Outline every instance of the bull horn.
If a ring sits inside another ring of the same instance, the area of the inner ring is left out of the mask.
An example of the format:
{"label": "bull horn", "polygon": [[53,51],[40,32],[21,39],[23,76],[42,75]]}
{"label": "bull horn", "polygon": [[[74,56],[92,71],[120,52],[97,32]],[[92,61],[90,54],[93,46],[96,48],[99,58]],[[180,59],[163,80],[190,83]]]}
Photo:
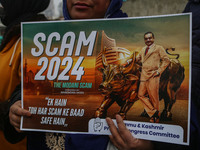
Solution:
{"label": "bull horn", "polygon": [[124,74],[128,73],[133,69],[134,65],[135,57],[135,53],[134,53],[127,59],[126,63],[127,61],[127,65],[124,67],[123,72]]}
{"label": "bull horn", "polygon": [[105,53],[106,49],[105,47],[102,53],[102,63],[104,68],[108,66],[108,62],[107,64]]}

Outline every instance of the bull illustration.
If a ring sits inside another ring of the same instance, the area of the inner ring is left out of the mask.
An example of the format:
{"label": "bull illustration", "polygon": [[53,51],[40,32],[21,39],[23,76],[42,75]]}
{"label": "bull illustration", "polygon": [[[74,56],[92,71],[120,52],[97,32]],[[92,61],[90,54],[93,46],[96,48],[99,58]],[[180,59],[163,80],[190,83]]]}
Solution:
{"label": "bull illustration", "polygon": [[[126,114],[130,109],[134,103],[134,102],[138,100],[137,94],[138,90],[141,66],[135,62],[135,58],[136,54],[135,52],[126,60],[126,64],[108,64],[105,55],[105,49],[102,55],[102,60],[103,68],[99,68],[103,75],[103,80],[99,87],[99,89],[104,98],[102,102],[95,112],[95,117],[104,118],[107,116],[107,111],[111,105],[115,102],[120,106],[119,114],[121,115],[123,119],[126,119]],[[161,120],[172,120],[172,115],[171,111],[172,107],[176,100],[176,96],[177,92],[181,85],[184,79],[184,68],[181,64],[178,59],[174,58],[176,59],[171,59],[171,63],[169,65],[162,74],[160,80],[159,96],[160,100],[164,99],[165,108],[161,114]],[[168,49],[165,50],[169,55]],[[143,115],[145,114],[143,111]]]}
{"label": "bull illustration", "polygon": [[167,48],[166,50],[167,54],[171,55],[172,56],[176,56],[176,58],[172,59],[170,59],[170,63],[169,65],[162,74],[160,79],[159,98],[160,100],[164,99],[164,109],[162,113],[161,114],[161,120],[170,120],[172,119],[172,115],[171,110],[173,105],[176,101],[176,97],[178,90],[180,87],[185,77],[185,73],[184,75],[185,70],[184,68],[178,59],[179,58],[179,54],[173,54],[169,53],[169,50],[175,51],[175,48]]}
{"label": "bull illustration", "polygon": [[97,110],[95,114],[96,117],[104,118],[106,117],[108,108],[115,102],[121,107],[119,113],[124,119],[126,116],[126,114],[133,104],[137,99],[137,95],[139,78],[139,66],[134,63],[135,57],[135,53],[133,53],[131,57],[127,60],[127,64],[126,65],[114,64],[108,64],[104,55],[103,53],[102,56],[102,60],[103,68],[98,69],[103,73],[103,82],[100,84],[99,89],[104,96],[104,100],[102,102],[100,106]]}

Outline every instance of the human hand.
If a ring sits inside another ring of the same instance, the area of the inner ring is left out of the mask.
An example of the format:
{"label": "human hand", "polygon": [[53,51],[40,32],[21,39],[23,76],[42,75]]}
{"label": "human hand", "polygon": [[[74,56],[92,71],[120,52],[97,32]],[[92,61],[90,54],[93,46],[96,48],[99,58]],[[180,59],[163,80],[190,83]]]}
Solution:
{"label": "human hand", "polygon": [[117,114],[116,117],[116,121],[118,126],[118,130],[111,118],[106,118],[107,123],[110,128],[110,131],[112,135],[109,135],[110,139],[115,146],[116,147],[120,150],[153,150],[153,145],[151,141],[144,140],[138,139],[132,136],[132,135],[128,129],[126,127],[121,116]]}
{"label": "human hand", "polygon": [[21,108],[21,100],[20,100],[16,102],[10,107],[9,114],[9,116],[10,124],[14,127],[17,132],[21,132],[20,129],[20,124],[21,116],[30,117],[31,115],[31,113],[27,110]]}

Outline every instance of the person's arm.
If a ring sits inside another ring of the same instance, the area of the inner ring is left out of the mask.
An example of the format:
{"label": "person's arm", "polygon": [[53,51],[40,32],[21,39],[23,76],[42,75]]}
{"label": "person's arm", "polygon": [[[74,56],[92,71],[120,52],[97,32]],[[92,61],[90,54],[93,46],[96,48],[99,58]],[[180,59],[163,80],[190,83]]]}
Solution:
{"label": "person's arm", "polygon": [[161,61],[161,65],[158,70],[155,71],[153,75],[153,77],[155,77],[160,76],[170,63],[170,60],[166,52],[165,53],[165,49],[161,46],[160,45],[159,52]]}
{"label": "person's arm", "polygon": [[22,140],[25,136],[25,134],[20,132],[20,122],[21,116],[29,116],[31,115],[29,111],[26,110],[21,108],[21,87],[22,86],[18,85],[15,90],[12,94],[11,98],[10,99],[10,109],[8,111],[6,119],[5,117],[4,133],[5,138],[11,143],[16,143]]}
{"label": "person's arm", "polygon": [[159,50],[160,53],[161,65],[157,71],[159,74],[159,75],[163,73],[163,72],[167,67],[170,63],[170,60],[164,48],[162,47],[160,47],[160,52]]}
{"label": "person's arm", "polygon": [[118,130],[111,118],[107,117],[106,119],[107,123],[110,128],[111,135],[109,136],[111,141],[115,147],[116,147],[120,150],[153,150],[154,148],[153,143],[151,141],[138,139],[132,136],[132,135],[128,129],[126,127],[121,116],[117,114],[116,117],[116,121],[118,126]]}
{"label": "person's arm", "polygon": [[3,102],[0,102],[0,130],[3,130],[4,128],[4,123],[5,125],[4,121],[5,123],[5,118],[7,115],[7,114],[9,107],[9,100],[7,100]]}
{"label": "person's arm", "polygon": [[141,64],[142,55],[141,57],[142,54],[141,53],[141,50],[136,56],[135,61],[136,63]]}

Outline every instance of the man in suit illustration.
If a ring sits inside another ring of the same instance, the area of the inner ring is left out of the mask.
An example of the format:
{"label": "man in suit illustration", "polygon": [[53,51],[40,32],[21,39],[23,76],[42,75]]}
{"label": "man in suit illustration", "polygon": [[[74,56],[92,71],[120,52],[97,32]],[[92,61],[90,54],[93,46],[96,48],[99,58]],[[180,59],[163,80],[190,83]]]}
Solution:
{"label": "man in suit illustration", "polygon": [[[144,41],[146,45],[140,52],[136,58],[136,62],[141,62],[142,64],[142,69],[140,79],[140,83],[138,95],[139,98],[142,102],[144,106],[145,111],[146,111],[150,118],[150,122],[154,123],[158,123],[160,114],[159,111],[159,85],[160,77],[162,73],[166,68],[169,65],[170,61],[166,53],[164,48],[162,46],[154,44],[154,34],[151,32],[146,32],[144,35]],[[147,95],[148,92],[148,97]]]}

